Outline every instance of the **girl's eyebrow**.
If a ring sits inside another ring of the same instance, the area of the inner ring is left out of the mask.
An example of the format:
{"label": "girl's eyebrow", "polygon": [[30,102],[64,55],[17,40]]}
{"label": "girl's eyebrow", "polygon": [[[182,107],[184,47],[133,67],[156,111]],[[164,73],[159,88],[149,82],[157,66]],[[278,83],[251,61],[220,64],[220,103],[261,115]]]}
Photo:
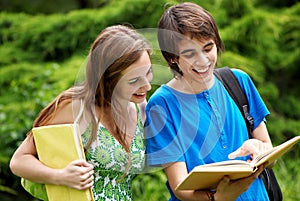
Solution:
{"label": "girl's eyebrow", "polygon": [[[135,76],[137,77],[134,77],[127,79],[130,80],[128,81],[137,79],[142,76]],[[147,74],[151,71],[153,66],[151,64],[148,69]]]}

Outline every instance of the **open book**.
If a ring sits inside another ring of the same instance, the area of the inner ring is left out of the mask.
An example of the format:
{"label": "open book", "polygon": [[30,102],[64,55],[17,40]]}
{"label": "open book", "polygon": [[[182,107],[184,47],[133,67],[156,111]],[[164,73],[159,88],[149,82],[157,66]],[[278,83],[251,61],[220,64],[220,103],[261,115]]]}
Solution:
{"label": "open book", "polygon": [[[58,125],[53,125],[37,127],[33,128],[32,130],[39,159],[43,163],[49,167],[54,168],[60,169],[66,167],[71,161],[79,159],[85,159],[85,156],[83,148],[80,134],[78,124],[62,124]],[[48,184],[45,184],[48,197],[49,201],[94,201],[93,195],[91,189],[82,190],[78,190],[64,186],[60,186]]]}
{"label": "open book", "polygon": [[245,161],[239,160],[231,160],[202,165],[196,167],[188,174],[186,178],[181,181],[176,188],[176,190],[194,190],[215,189],[220,180],[227,174],[230,178],[232,180],[238,179],[249,176],[254,173],[257,169],[257,167],[268,161],[270,164],[275,161],[293,147],[296,143],[300,141],[300,135],[293,138],[265,152],[259,155],[250,163]]}

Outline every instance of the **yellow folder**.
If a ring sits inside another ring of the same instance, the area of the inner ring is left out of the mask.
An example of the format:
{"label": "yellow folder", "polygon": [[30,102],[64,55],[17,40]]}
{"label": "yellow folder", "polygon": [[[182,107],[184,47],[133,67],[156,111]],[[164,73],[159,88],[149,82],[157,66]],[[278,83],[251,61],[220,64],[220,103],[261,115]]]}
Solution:
{"label": "yellow folder", "polygon": [[[58,125],[53,125],[37,127],[33,128],[32,130],[39,159],[43,163],[49,167],[58,169],[66,167],[71,161],[79,159],[85,159],[82,143],[79,130],[78,124],[62,124]],[[74,189],[66,186],[60,186],[56,185],[46,184],[46,189],[49,201],[94,201],[93,194],[91,189],[81,190]]]}

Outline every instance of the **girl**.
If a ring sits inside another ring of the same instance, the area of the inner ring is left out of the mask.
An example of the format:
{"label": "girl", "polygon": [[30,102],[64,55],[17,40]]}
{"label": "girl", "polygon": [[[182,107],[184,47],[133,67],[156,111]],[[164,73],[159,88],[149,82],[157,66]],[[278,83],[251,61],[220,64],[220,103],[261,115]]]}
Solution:
{"label": "girl", "polygon": [[77,189],[86,189],[92,187],[95,200],[131,200],[131,182],[134,174],[142,170],[144,165],[143,125],[145,118],[146,93],[151,89],[150,82],[153,78],[150,57],[151,49],[140,34],[132,29],[121,25],[105,28],[95,40],[90,51],[86,68],[86,77],[84,82],[63,92],[57,97],[39,114],[34,123],[33,127],[48,125],[72,123],[79,112],[81,106],[85,108],[79,123],[87,161],[79,160],[73,161],[66,167],[62,169],[52,169],[42,164],[37,158],[37,153],[31,131],[24,141],[18,148],[12,157],[10,167],[14,174],[34,182],[68,186]]}

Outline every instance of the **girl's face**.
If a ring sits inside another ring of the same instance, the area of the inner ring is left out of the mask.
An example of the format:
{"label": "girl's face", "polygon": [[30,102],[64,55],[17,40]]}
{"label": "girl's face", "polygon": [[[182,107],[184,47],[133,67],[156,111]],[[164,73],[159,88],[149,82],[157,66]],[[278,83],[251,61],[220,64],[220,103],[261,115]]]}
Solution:
{"label": "girl's face", "polygon": [[179,52],[179,58],[178,63],[181,70],[183,74],[183,77],[194,90],[200,89],[207,89],[211,87],[213,83],[213,71],[217,61],[217,49],[214,41],[211,39],[200,41],[194,38],[189,40],[183,40],[178,44]]}
{"label": "girl's face", "polygon": [[139,59],[125,70],[123,71],[123,75],[116,86],[114,92],[113,97],[132,102],[137,103],[142,103],[146,98],[147,93],[151,88],[150,82],[151,82],[153,78],[152,67],[149,55],[146,51],[144,51]]}

